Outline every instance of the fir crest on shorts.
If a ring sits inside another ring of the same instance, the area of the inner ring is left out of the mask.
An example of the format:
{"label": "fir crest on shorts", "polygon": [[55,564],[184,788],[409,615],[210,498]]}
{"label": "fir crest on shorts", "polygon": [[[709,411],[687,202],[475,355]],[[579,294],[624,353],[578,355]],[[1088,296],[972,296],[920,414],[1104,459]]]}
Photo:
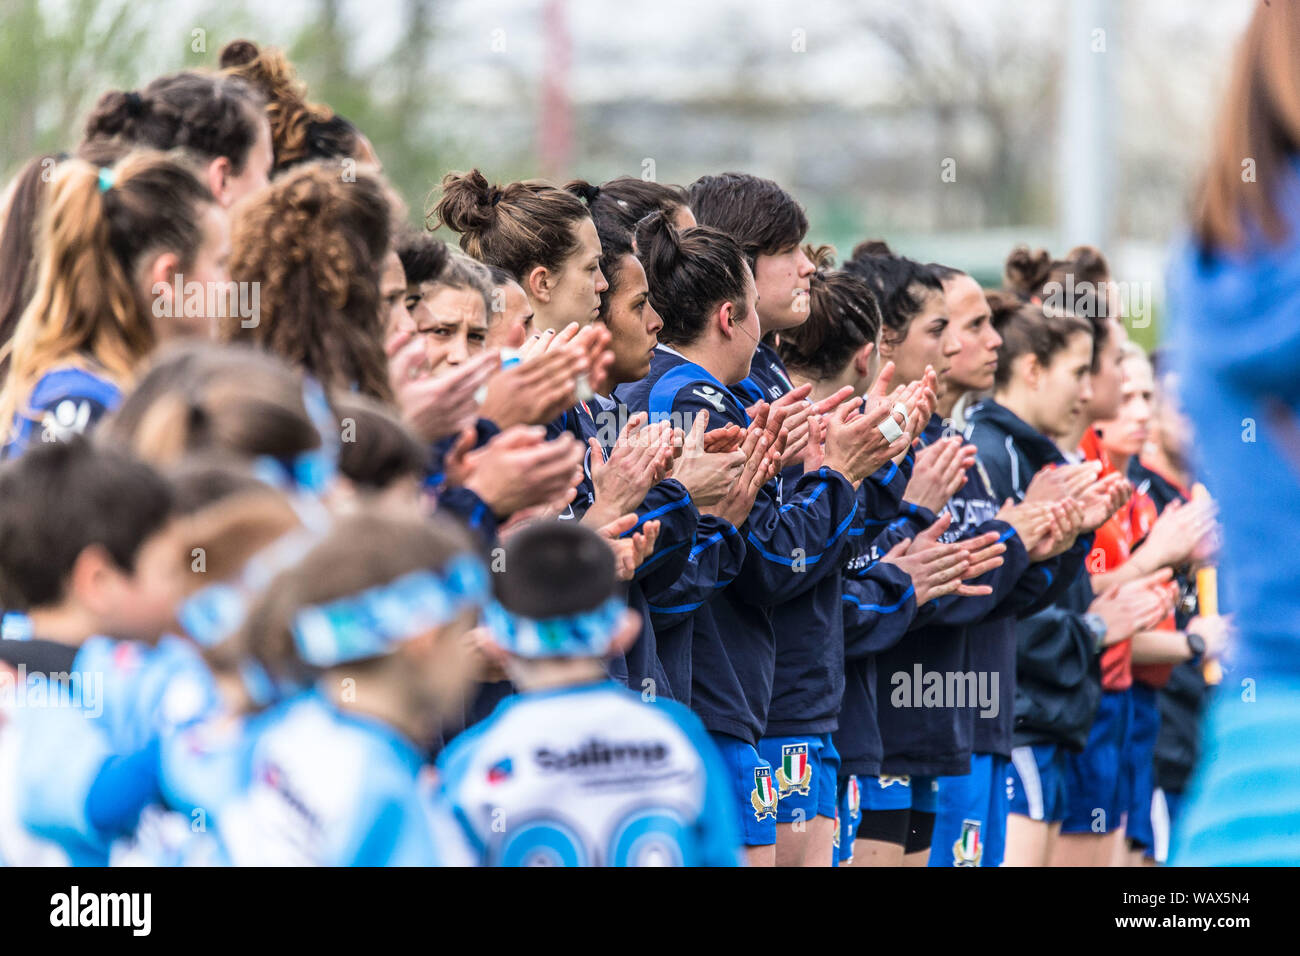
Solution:
{"label": "fir crest on shorts", "polygon": [[954,866],[963,867],[977,867],[982,856],[983,848],[980,833],[980,821],[967,819],[962,822],[962,831],[957,841],[953,844]]}
{"label": "fir crest on shorts", "polygon": [[755,767],[754,776],[755,787],[751,794],[751,804],[754,809],[756,820],[760,821],[768,817],[775,817],[778,797],[772,783],[770,767]]}
{"label": "fir crest on shorts", "polygon": [[779,796],[783,798],[796,792],[804,796],[809,795],[812,772],[808,759],[808,743],[782,745],[782,766],[776,770],[776,774],[779,790]]}

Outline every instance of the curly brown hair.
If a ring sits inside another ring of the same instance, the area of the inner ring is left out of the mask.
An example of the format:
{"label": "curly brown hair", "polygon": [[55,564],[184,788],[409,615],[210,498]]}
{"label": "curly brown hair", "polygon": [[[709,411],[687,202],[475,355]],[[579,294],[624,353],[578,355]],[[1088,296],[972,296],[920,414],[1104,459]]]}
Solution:
{"label": "curly brown hair", "polygon": [[253,328],[231,320],[224,329],[225,340],[253,341],[308,372],[328,388],[356,389],[384,400],[390,399],[380,313],[379,279],[395,225],[394,218],[400,203],[377,173],[362,166],[348,183],[319,162],[295,167],[237,211],[232,222],[231,277],[236,281],[258,284],[260,312]]}
{"label": "curly brown hair", "polygon": [[[241,39],[230,42],[220,51],[219,60],[223,73],[241,78],[265,97],[267,117],[271,128],[274,159],[272,171],[273,175],[300,163],[314,159],[356,156],[359,137],[355,129],[326,105],[308,101],[306,87],[283,52],[275,47],[259,47],[253,42]],[[328,149],[323,143],[334,133]]]}

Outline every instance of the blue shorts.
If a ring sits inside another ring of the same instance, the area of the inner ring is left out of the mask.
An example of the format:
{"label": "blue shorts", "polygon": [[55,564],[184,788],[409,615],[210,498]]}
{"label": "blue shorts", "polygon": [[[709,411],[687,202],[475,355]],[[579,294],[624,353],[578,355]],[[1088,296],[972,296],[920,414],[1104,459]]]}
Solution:
{"label": "blue shorts", "polygon": [[1000,867],[1004,856],[1010,784],[1010,761],[1005,757],[989,754],[972,754],[970,775],[939,777],[938,804],[928,865],[932,867]]}
{"label": "blue shorts", "polygon": [[840,757],[832,742],[830,734],[765,737],[758,741],[758,755],[773,768],[773,779],[778,791],[777,821],[781,823],[805,821],[814,816],[823,816],[831,820],[836,817],[838,771],[840,766]]}
{"label": "blue shorts", "polygon": [[1152,825],[1152,795],[1155,788],[1154,775],[1154,753],[1160,722],[1156,689],[1135,682],[1132,688],[1132,705],[1130,730],[1125,750],[1125,775],[1128,800],[1125,829],[1127,837],[1144,848],[1151,848],[1154,840]]}
{"label": "blue shorts", "polygon": [[1066,754],[1063,748],[1051,743],[1013,748],[1008,775],[1009,813],[1025,816],[1033,820],[1052,823],[1064,820],[1067,811]]}
{"label": "blue shorts", "polygon": [[911,777],[905,776],[863,777],[859,779],[861,794],[861,809],[867,811],[884,811],[908,809],[912,807],[912,796]]}
{"label": "blue shorts", "polygon": [[1152,842],[1145,847],[1145,856],[1160,864],[1167,864],[1172,836],[1179,819],[1179,815],[1183,805],[1183,793],[1168,791],[1158,787],[1152,793],[1150,820],[1152,832]]}
{"label": "blue shorts", "polygon": [[839,796],[835,832],[833,865],[837,866],[842,862],[851,862],[853,858],[854,843],[861,818],[861,805],[863,789],[857,776],[852,774],[838,780],[838,792]]}
{"label": "blue shorts", "polygon": [[1062,827],[1062,833],[1111,833],[1122,826],[1122,818],[1128,807],[1125,749],[1131,723],[1132,696],[1129,690],[1121,691],[1103,691],[1099,708],[1083,752],[1066,756],[1068,808]]}
{"label": "blue shorts", "polygon": [[763,846],[776,844],[777,784],[770,765],[760,757],[755,748],[742,740],[725,734],[711,733],[712,740],[717,744],[742,823],[743,843],[747,846]]}
{"label": "blue shorts", "polygon": [[911,809],[918,812],[937,813],[938,805],[939,778],[934,776],[925,776],[913,775],[911,779],[911,792],[912,796]]}

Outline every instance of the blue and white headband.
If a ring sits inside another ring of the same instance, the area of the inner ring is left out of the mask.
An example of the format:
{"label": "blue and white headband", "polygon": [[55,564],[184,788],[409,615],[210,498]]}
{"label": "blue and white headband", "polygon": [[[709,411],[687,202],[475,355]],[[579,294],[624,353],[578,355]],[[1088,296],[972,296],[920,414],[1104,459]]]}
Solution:
{"label": "blue and white headband", "polygon": [[[311,498],[318,499],[327,492],[337,477],[341,442],[338,432],[338,423],[331,410],[322,385],[310,376],[305,376],[303,383],[303,400],[305,409],[320,437],[319,446],[299,454],[287,462],[269,455],[261,456],[253,462],[253,470],[257,477],[271,485],[287,492],[300,492]],[[313,514],[303,514],[304,522],[318,524]]]}
{"label": "blue and white headband", "polygon": [[205,647],[215,646],[233,635],[241,625],[254,598],[262,592],[276,574],[298,562],[322,538],[319,533],[304,528],[283,535],[252,556],[235,578],[209,585],[193,593],[182,602],[177,612],[177,619],[186,633],[197,643]]}
{"label": "blue and white headband", "polygon": [[485,609],[485,618],[499,646],[520,657],[531,658],[576,656],[581,657],[602,657],[607,650],[627,606],[626,599],[612,597],[594,609],[572,615],[543,619],[534,619],[514,613],[494,602]]}
{"label": "blue and white headband", "polygon": [[404,575],[391,582],[329,603],[303,608],[295,614],[291,628],[298,655],[308,665],[321,668],[383,655],[394,647],[425,632],[445,625],[466,609],[483,607],[490,599],[489,575],[481,560],[471,554],[456,557],[441,573],[423,570]]}

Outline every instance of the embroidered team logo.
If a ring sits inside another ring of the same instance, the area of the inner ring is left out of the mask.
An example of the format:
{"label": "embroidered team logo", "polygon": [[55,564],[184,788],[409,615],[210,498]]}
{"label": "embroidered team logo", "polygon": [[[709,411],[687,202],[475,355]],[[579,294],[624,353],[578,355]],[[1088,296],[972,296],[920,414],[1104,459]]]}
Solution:
{"label": "embroidered team logo", "polygon": [[772,783],[770,767],[757,767],[754,771],[754,777],[755,787],[751,794],[751,804],[754,809],[756,820],[761,821],[766,818],[776,816],[777,794]]}
{"label": "embroidered team logo", "polygon": [[784,798],[796,792],[804,796],[809,795],[812,771],[808,761],[808,745],[805,743],[782,745],[782,763],[776,774],[780,790],[779,797]]}
{"label": "embroidered team logo", "polygon": [[883,775],[878,778],[880,787],[882,790],[896,784],[910,789],[910,775]]}
{"label": "embroidered team logo", "polygon": [[498,761],[489,767],[487,771],[487,780],[489,784],[496,784],[501,783],[509,779],[512,775],[513,771],[512,760],[509,756]]}
{"label": "embroidered team logo", "polygon": [[954,866],[961,867],[977,867],[982,856],[983,848],[980,836],[980,821],[968,820],[963,820],[961,834],[958,840],[953,844]]}
{"label": "embroidered team logo", "polygon": [[857,816],[860,811],[860,804],[861,794],[860,789],[856,775],[850,775],[847,782],[846,789],[847,804],[849,812],[853,816]]}
{"label": "embroidered team logo", "polygon": [[705,385],[701,387],[693,389],[692,393],[707,402],[720,413],[725,413],[725,403],[721,392],[711,386]]}
{"label": "embroidered team logo", "polygon": [[53,411],[46,413],[42,420],[42,441],[65,441],[73,435],[83,433],[88,423],[91,412],[90,404],[86,402],[77,403],[70,399],[65,399],[58,404]]}

